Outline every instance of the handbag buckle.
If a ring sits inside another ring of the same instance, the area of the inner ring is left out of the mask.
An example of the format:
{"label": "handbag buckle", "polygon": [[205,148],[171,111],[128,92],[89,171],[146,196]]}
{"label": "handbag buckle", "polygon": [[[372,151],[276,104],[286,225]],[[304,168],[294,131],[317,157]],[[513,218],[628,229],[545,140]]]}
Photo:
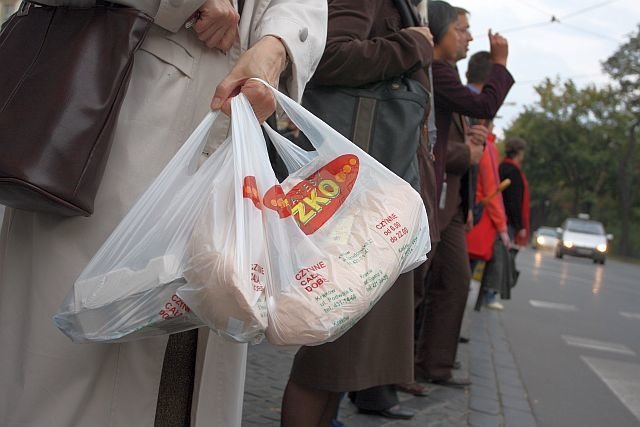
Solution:
{"label": "handbag buckle", "polygon": [[23,1],[20,6],[16,14],[16,16],[27,16],[31,7],[31,2],[29,1]]}

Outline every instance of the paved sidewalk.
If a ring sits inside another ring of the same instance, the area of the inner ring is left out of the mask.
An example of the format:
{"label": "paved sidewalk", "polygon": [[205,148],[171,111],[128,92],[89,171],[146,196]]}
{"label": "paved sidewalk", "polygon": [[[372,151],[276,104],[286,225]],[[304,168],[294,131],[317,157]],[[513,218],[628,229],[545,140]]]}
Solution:
{"label": "paved sidewalk", "polygon": [[[533,416],[526,392],[508,343],[499,313],[491,310],[473,312],[471,301],[475,301],[475,292],[471,292],[463,333],[470,335],[471,343],[459,345],[458,359],[463,367],[455,372],[455,376],[471,378],[473,385],[465,390],[429,385],[431,392],[427,397],[416,397],[402,393],[399,394],[402,404],[417,410],[418,414],[410,421],[391,420],[375,416],[360,414],[347,398],[343,399],[338,419],[347,427],[410,426],[439,427],[533,427],[537,425]],[[243,426],[278,426],[280,421],[280,407],[283,390],[286,384],[295,348],[278,348],[265,343],[249,348],[243,420]]]}

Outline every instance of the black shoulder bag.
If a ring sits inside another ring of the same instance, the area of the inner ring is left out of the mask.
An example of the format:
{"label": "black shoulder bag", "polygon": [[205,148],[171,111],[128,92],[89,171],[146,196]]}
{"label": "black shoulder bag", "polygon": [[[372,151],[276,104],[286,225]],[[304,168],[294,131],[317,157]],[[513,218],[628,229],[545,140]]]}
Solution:
{"label": "black shoulder bag", "polygon": [[[428,110],[430,94],[420,83],[404,75],[387,80],[376,82],[354,88],[344,87],[311,85],[305,90],[302,101],[302,105],[410,184],[418,191],[420,190],[420,177],[417,154],[420,141],[422,126]],[[418,25],[417,18],[412,12],[406,0],[394,0],[401,15],[403,27]]]}

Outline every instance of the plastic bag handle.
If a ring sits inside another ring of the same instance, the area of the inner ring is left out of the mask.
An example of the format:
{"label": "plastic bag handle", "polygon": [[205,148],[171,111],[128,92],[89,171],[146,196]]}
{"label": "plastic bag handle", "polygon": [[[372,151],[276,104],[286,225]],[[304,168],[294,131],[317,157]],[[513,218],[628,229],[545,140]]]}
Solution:
{"label": "plastic bag handle", "polygon": [[301,148],[285,137],[274,130],[265,122],[262,126],[264,128],[281,158],[285,164],[289,173],[292,173],[309,163],[314,158],[317,156],[317,152],[309,152]]}
{"label": "plastic bag handle", "polygon": [[[264,80],[257,78],[253,78],[250,80],[256,80],[268,87],[274,95],[277,101],[291,120],[306,136],[314,148],[319,151],[336,155],[343,154],[345,150],[343,145],[342,150],[335,145],[335,141],[340,141],[345,140],[343,136],[320,119],[309,112],[296,102],[279,91]],[[349,151],[360,155],[367,154],[354,144],[347,145]],[[329,144],[327,139],[327,135],[331,135],[333,143]]]}

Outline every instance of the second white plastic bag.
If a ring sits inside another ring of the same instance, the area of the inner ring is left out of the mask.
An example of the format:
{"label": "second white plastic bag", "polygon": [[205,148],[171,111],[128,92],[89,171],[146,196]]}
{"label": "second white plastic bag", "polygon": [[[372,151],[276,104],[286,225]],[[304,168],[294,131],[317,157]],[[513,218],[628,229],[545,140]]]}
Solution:
{"label": "second white plastic bag", "polygon": [[59,329],[76,342],[118,342],[172,333],[205,326],[233,340],[243,342],[258,341],[263,337],[267,322],[265,296],[265,268],[264,231],[260,207],[255,204],[257,197],[256,181],[242,178],[253,173],[236,161],[243,156],[237,151],[251,149],[228,140],[210,157],[204,161],[201,153],[217,114],[209,113],[187,141],[123,219],[78,278],[54,320]]}

